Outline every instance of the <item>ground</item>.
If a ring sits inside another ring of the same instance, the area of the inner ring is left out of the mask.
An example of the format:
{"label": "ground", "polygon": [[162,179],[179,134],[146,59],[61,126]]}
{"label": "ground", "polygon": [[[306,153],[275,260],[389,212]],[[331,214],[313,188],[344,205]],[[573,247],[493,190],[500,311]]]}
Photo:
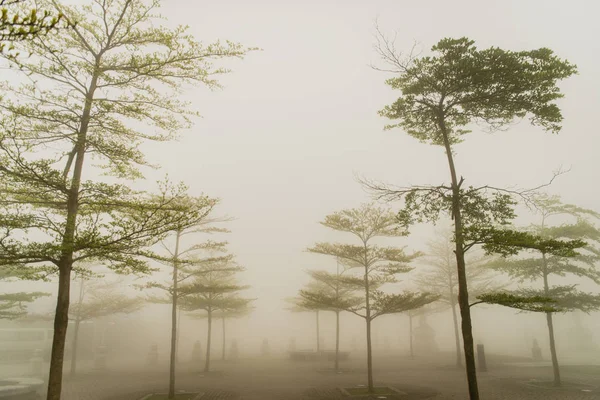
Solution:
{"label": "ground", "polygon": [[[337,374],[329,370],[330,364],[317,362],[293,362],[282,357],[246,359],[213,363],[215,373],[203,374],[188,363],[181,364],[178,371],[176,388],[180,390],[205,392],[203,400],[270,400],[335,400],[344,398],[338,388],[366,384],[366,372],[363,360],[354,358],[343,363],[344,373]],[[480,398],[487,400],[583,400],[600,399],[600,366],[563,366],[562,371],[563,380],[571,384],[562,389],[556,389],[546,384],[552,377],[551,367],[546,364],[533,364],[493,356],[488,358],[488,372],[479,372]],[[464,370],[453,367],[451,357],[432,358],[424,357],[382,356],[376,357],[374,377],[377,386],[392,386],[407,394],[386,398],[408,400],[424,399],[445,400],[468,399]],[[109,370],[101,372],[85,369],[74,378],[65,376],[62,400],[137,400],[149,393],[166,391],[168,374],[165,366],[149,367],[142,365],[118,366],[109,363]]]}

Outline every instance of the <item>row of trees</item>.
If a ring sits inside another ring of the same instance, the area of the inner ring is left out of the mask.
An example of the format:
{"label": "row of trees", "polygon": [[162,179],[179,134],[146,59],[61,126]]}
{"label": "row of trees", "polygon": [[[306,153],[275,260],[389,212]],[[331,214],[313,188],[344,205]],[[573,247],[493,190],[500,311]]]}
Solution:
{"label": "row of trees", "polygon": [[[407,232],[400,229],[397,216],[387,209],[366,204],[357,209],[345,210],[326,217],[322,224],[327,227],[354,234],[359,240],[359,245],[318,243],[307,251],[336,257],[337,267],[335,274],[322,270],[308,270],[311,280],[294,300],[295,309],[315,311],[317,316],[317,343],[319,343],[318,311],[333,311],[336,315],[335,370],[339,369],[339,313],[346,311],[362,317],[366,322],[367,367],[369,389],[374,390],[372,371],[371,336],[371,321],[381,315],[407,312],[409,317],[424,312],[419,309],[435,302],[440,305],[429,306],[427,312],[439,312],[447,307],[452,310],[456,343],[456,365],[462,367],[460,341],[456,312],[458,279],[453,251],[453,237],[447,233],[438,240],[430,242],[426,254],[415,253],[408,255],[400,248],[372,244],[372,238],[404,236]],[[599,215],[593,211],[562,203],[557,197],[536,195],[534,200],[542,222],[522,229],[506,228],[500,233],[508,235],[500,240],[483,242],[483,248],[488,255],[475,253],[469,262],[466,272],[472,295],[478,299],[469,303],[469,308],[481,303],[497,304],[527,311],[546,313],[555,384],[560,385],[560,374],[552,318],[553,313],[580,310],[585,312],[600,309],[600,295],[576,290],[577,284],[563,285],[551,285],[548,280],[551,275],[562,277],[569,276],[584,277],[600,284],[598,265],[600,254],[598,247],[600,231],[587,217],[597,219]],[[397,282],[397,275],[411,271],[417,263],[421,264],[410,283],[421,292],[385,290],[384,285]],[[560,225],[548,226],[548,217],[560,215],[573,217],[575,221],[563,221]],[[496,273],[501,272],[521,285],[510,285]]]}
{"label": "row of trees", "polygon": [[[85,265],[105,266],[120,273],[146,274],[152,271],[149,260],[170,261],[154,248],[172,233],[195,223],[204,209],[188,208],[187,188],[166,183],[154,192],[136,191],[130,181],[143,179],[144,170],[155,166],[145,158],[139,146],[146,141],[167,141],[176,137],[181,130],[190,128],[198,112],[179,96],[188,87],[220,88],[216,76],[230,71],[214,64],[215,60],[244,57],[251,49],[232,42],[203,44],[189,34],[186,27],[164,28],[157,13],[160,0],[92,0],[69,7],[55,0],[36,0],[34,11],[27,9],[28,2],[7,0],[0,5],[11,8],[2,11],[0,38],[11,50],[0,53],[6,65],[14,67],[13,84],[3,83],[0,105],[0,267],[10,275],[30,279],[45,279],[58,274],[58,288],[47,396],[48,400],[59,400],[61,395],[65,342],[69,316],[71,278],[74,272],[85,272]],[[180,263],[175,255],[171,260],[176,272]],[[57,33],[50,31],[63,22],[65,27]],[[173,302],[176,307],[178,291],[173,289]],[[174,287],[178,279],[175,271]]]}

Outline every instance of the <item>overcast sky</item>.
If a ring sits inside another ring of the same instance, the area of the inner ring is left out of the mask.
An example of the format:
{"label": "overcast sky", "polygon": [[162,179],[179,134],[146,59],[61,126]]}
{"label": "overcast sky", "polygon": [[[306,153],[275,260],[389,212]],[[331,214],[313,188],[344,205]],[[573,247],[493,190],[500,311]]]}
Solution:
{"label": "overcast sky", "polygon": [[[397,33],[397,48],[409,50],[415,40],[426,51],[441,38],[468,36],[480,47],[496,46],[517,51],[547,46],[579,67],[579,74],[561,84],[566,97],[560,102],[566,120],[560,135],[551,135],[522,121],[508,131],[494,134],[475,132],[456,148],[458,170],[468,184],[487,183],[528,187],[546,182],[558,167],[572,168],[549,189],[569,202],[596,208],[600,160],[596,158],[599,140],[595,132],[600,100],[598,25],[599,3],[592,1],[487,1],[475,0],[441,1],[207,1],[166,0],[162,11],[171,23],[190,24],[192,34],[206,42],[224,38],[263,48],[242,61],[226,62],[234,71],[221,79],[226,87],[221,91],[196,90],[191,98],[204,117],[176,143],[149,147],[151,159],[159,161],[174,179],[186,181],[195,193],[203,192],[223,199],[220,210],[239,219],[230,225],[232,249],[248,271],[247,277],[257,293],[278,297],[293,294],[305,279],[303,269],[335,266],[334,262],[302,251],[315,241],[331,239],[326,229],[317,224],[326,214],[369,200],[354,178],[355,173],[399,185],[448,182],[443,149],[420,143],[399,130],[383,131],[385,121],[376,112],[399,96],[383,83],[388,76],[369,67],[380,62],[373,48],[375,19],[384,33]],[[413,247],[422,247],[425,236],[419,236],[403,241]],[[282,306],[265,301],[258,302],[266,314]]]}
{"label": "overcast sky", "polygon": [[[220,79],[226,88],[214,92],[200,88],[187,96],[203,116],[191,131],[184,132],[178,142],[146,146],[148,158],[164,167],[148,177],[154,181],[168,172],[172,179],[187,182],[193,194],[203,193],[223,199],[219,212],[238,219],[229,224],[231,248],[248,271],[244,280],[253,286],[252,295],[259,297],[255,323],[281,324],[267,320],[283,306],[277,299],[293,295],[307,279],[303,271],[312,268],[335,268],[335,262],[303,251],[316,241],[335,239],[318,223],[326,214],[370,200],[355,179],[356,174],[398,185],[448,182],[448,173],[443,149],[420,143],[399,130],[383,131],[386,121],[376,113],[399,96],[383,83],[389,75],[373,70],[369,64],[381,64],[373,48],[375,19],[384,33],[397,34],[397,48],[409,51],[414,41],[420,43],[425,53],[441,38],[468,36],[481,48],[495,46],[518,51],[547,46],[579,67],[579,74],[561,84],[566,97],[560,103],[564,113],[564,128],[559,135],[549,134],[522,121],[507,132],[491,134],[475,132],[456,148],[458,172],[471,184],[530,187],[546,182],[560,166],[572,169],[549,188],[569,202],[592,208],[597,208],[599,174],[597,116],[600,105],[600,29],[597,22],[600,6],[597,1],[531,0],[524,1],[440,0],[416,1],[230,0],[212,1],[164,0],[162,12],[170,24],[189,24],[191,33],[204,42],[227,39],[263,49],[248,55],[243,61],[223,61],[234,72]],[[422,250],[428,231],[417,229],[417,236],[397,242]]]}

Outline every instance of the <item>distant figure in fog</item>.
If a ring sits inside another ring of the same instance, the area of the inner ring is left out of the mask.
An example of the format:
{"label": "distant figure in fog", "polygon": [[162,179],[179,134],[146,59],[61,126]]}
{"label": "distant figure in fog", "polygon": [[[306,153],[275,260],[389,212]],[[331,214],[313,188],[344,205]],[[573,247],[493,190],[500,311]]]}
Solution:
{"label": "distant figure in fog", "polygon": [[263,341],[261,347],[261,352],[262,356],[267,356],[270,354],[270,350],[269,346],[268,339],[263,339]]}

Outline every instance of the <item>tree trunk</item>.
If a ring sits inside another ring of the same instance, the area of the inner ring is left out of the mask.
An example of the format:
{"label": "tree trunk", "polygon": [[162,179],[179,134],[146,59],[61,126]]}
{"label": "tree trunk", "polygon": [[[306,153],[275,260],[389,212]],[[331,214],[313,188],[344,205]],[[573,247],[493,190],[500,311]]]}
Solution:
{"label": "tree trunk", "polygon": [[222,316],[222,360],[224,361],[226,357],[226,331],[225,318],[226,317]]}
{"label": "tree trunk", "polygon": [[458,368],[462,368],[462,364],[460,344],[460,336],[459,332],[458,321],[456,311],[456,303],[452,301],[451,305],[451,309],[453,318],[454,332],[455,337],[456,355],[456,365]]}
{"label": "tree trunk", "polygon": [[[71,273],[73,265],[74,243],[79,203],[79,197],[87,140],[87,133],[90,120],[91,109],[99,73],[98,58],[87,93],[80,121],[80,125],[75,146],[75,160],[72,178],[68,192],[66,221],[61,246],[61,255],[58,265],[59,274],[57,302],[54,320],[54,330],[48,380],[47,400],[60,400],[61,395],[65,344],[68,325],[68,318],[70,298],[70,289]],[[69,170],[65,170],[65,181]]]}
{"label": "tree trunk", "polygon": [[368,383],[368,389],[369,393],[374,393],[372,362],[371,332],[371,328],[370,297],[369,289],[367,253],[367,245],[365,241],[364,245],[365,251],[365,273],[364,277],[365,287],[365,295],[366,329],[367,351],[367,361]]}
{"label": "tree trunk", "polygon": [[316,310],[316,337],[317,345],[316,343],[317,353],[321,352],[320,351],[320,337],[319,318],[319,310]]}
{"label": "tree trunk", "polygon": [[476,369],[471,317],[468,295],[464,246],[463,227],[462,214],[460,204],[460,187],[462,183],[462,177],[459,183],[455,168],[449,136],[442,111],[440,111],[438,125],[442,134],[450,172],[452,184],[452,218],[454,219],[455,247],[455,252],[457,263],[458,291],[458,300],[461,316],[461,327],[462,333],[469,394],[470,400],[479,400],[479,396]]}
{"label": "tree trunk", "polygon": [[212,311],[209,307],[207,318],[208,324],[207,332],[206,351],[206,356],[204,372],[206,373],[209,372],[210,368],[210,357],[211,341],[212,319]]}
{"label": "tree trunk", "polygon": [[413,318],[409,311],[408,317],[409,315],[409,335],[410,353],[410,357],[413,358],[414,358],[413,336]]}
{"label": "tree trunk", "polygon": [[340,325],[339,320],[340,312],[336,310],[336,334],[335,355],[335,371],[337,372],[339,369],[339,347],[340,329]]}
{"label": "tree trunk", "polygon": [[[553,370],[553,382],[554,386],[560,387],[561,385],[560,371],[557,356],[555,340],[553,324],[553,318],[551,312],[547,312],[546,315],[549,337],[549,342],[552,362]],[[543,274],[544,290],[545,296],[549,297],[549,286],[548,281],[547,262],[545,253],[542,253],[543,270]]]}
{"label": "tree trunk", "polygon": [[179,361],[179,350],[180,336],[181,328],[180,330],[181,322],[181,309],[178,309],[177,314],[178,312],[177,319],[177,333],[175,357],[175,362],[178,363]]}
{"label": "tree trunk", "polygon": [[78,335],[81,321],[78,319],[76,319],[74,329],[74,333],[72,343],[71,366],[70,372],[70,376],[73,377],[76,375],[76,365],[77,357]]}
{"label": "tree trunk", "polygon": [[76,375],[77,349],[78,343],[78,334],[80,326],[81,318],[81,309],[83,301],[84,295],[84,279],[82,275],[81,280],[79,293],[77,314],[75,318],[74,334],[72,344],[72,350],[71,363],[70,376],[73,377]]}
{"label": "tree trunk", "polygon": [[181,231],[176,232],[175,250],[173,254],[173,281],[171,323],[171,343],[170,354],[169,377],[169,382],[168,399],[175,399],[175,376],[177,344],[177,313],[178,291],[178,262],[179,244],[181,235]]}

